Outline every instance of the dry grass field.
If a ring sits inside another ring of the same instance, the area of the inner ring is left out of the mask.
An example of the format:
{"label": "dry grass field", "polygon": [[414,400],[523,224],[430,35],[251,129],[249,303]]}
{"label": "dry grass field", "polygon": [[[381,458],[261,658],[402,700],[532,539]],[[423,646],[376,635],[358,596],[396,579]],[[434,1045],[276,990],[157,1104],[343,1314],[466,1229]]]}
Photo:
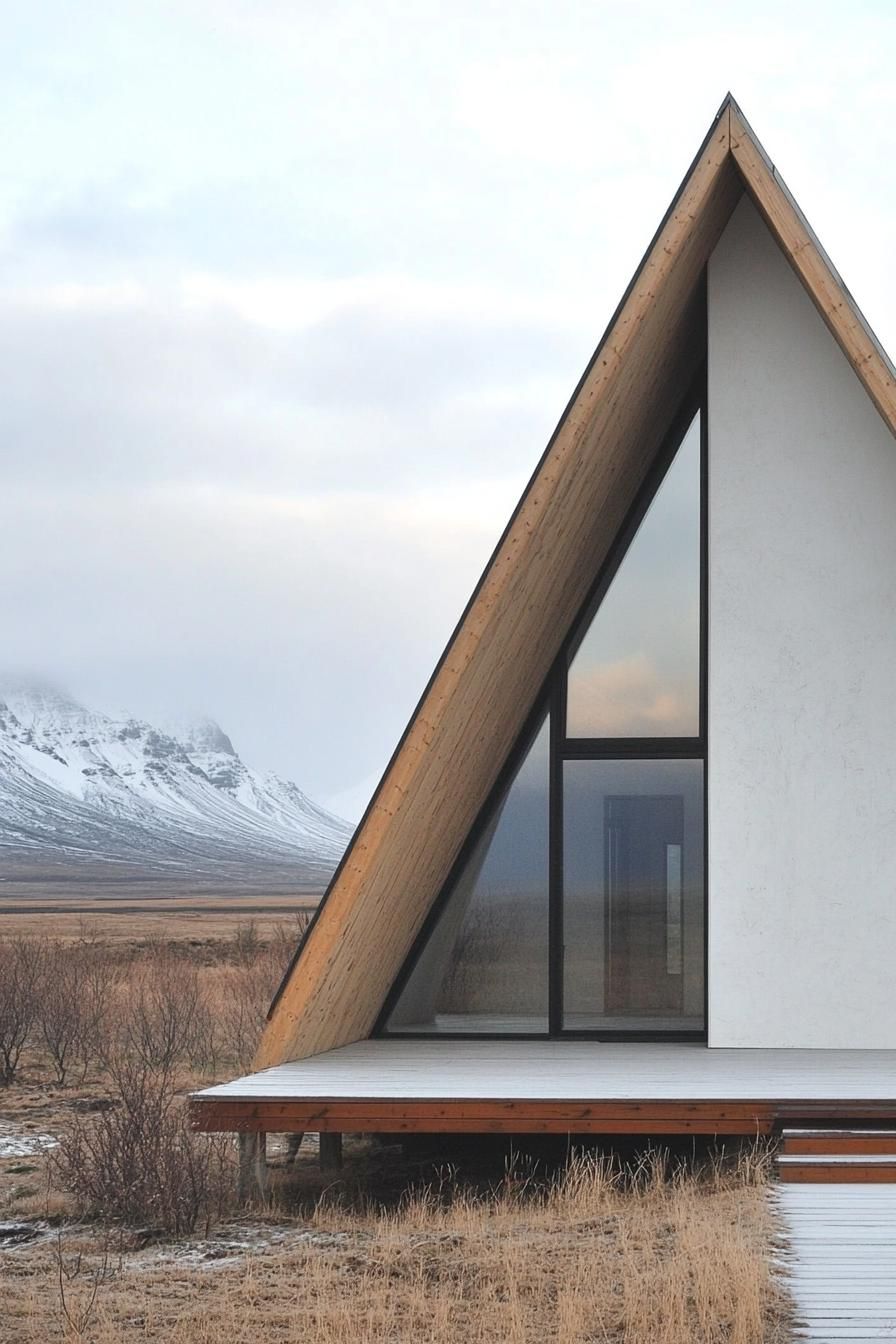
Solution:
{"label": "dry grass field", "polygon": [[[191,1135],[182,1123],[184,1089],[247,1066],[270,993],[297,933],[293,922],[266,932],[254,921],[225,938],[111,941],[94,928],[59,944],[33,935],[0,944],[0,1048],[9,1037],[2,987],[12,974],[35,973],[35,1013],[11,1080],[0,1091],[0,1344],[168,1342],[175,1344],[277,1344],[287,1341],[411,1344],[419,1341],[614,1342],[653,1344],[758,1344],[789,1339],[789,1301],[768,1267],[775,1231],[766,1195],[767,1155],[759,1150],[677,1164],[664,1156],[540,1153],[537,1166],[487,1143],[431,1158],[361,1135],[347,1144],[347,1163],[338,1178],[320,1173],[309,1138],[290,1165],[284,1139],[274,1143],[273,1203],[265,1210],[235,1208],[234,1149],[230,1139]],[[65,962],[76,967],[70,991],[91,1006],[65,1048]]]}
{"label": "dry grass field", "polygon": [[[507,1182],[492,1196],[462,1191],[411,1194],[399,1207],[365,1211],[346,1206],[334,1190],[311,1208],[262,1223],[227,1226],[212,1240],[132,1251],[103,1261],[96,1235],[66,1234],[61,1251],[67,1320],[59,1287],[59,1249],[51,1240],[29,1254],[23,1249],[5,1256],[5,1321],[0,1321],[0,1339],[33,1344],[60,1337],[106,1344],[142,1339],[194,1344],[304,1341],[415,1344],[419,1341],[532,1342],[637,1341],[641,1344],[693,1344],[715,1341],[749,1344],[788,1339],[786,1304],[770,1279],[765,1250],[772,1232],[762,1187],[736,1173],[716,1180],[646,1178],[641,1188],[624,1189],[599,1162],[581,1160],[561,1178],[542,1190]],[[106,1275],[93,1298],[93,1273]]]}
{"label": "dry grass field", "polygon": [[169,887],[150,897],[130,895],[105,896],[100,899],[65,899],[37,894],[10,896],[0,894],[0,939],[46,937],[50,928],[54,939],[75,941],[94,936],[109,942],[123,942],[192,940],[217,942],[233,937],[251,921],[263,938],[271,939],[281,927],[309,915],[316,907],[321,893],[242,895],[238,898],[192,891],[172,892]]}

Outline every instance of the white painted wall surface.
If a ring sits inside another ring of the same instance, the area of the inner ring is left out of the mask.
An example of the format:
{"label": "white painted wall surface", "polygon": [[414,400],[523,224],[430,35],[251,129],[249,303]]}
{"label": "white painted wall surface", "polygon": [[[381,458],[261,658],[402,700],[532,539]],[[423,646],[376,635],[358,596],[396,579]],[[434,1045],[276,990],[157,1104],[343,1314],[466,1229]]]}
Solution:
{"label": "white painted wall surface", "polygon": [[751,204],[743,199],[711,259],[709,271],[709,1040],[711,1046],[896,1048],[896,444]]}

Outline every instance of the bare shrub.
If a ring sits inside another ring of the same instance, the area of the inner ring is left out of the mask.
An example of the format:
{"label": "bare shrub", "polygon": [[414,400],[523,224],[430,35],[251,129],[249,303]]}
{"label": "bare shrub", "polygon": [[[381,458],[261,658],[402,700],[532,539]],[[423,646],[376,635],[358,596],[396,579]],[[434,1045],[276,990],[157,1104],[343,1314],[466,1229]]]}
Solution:
{"label": "bare shrub", "polygon": [[22,1053],[34,1030],[38,1012],[47,953],[45,941],[41,940],[15,939],[0,942],[0,1083],[7,1086],[13,1083],[20,1064]]}
{"label": "bare shrub", "polygon": [[102,1060],[113,1031],[116,1007],[126,968],[120,956],[111,949],[92,939],[82,939],[78,945],[79,955],[79,983],[83,1021],[83,1032],[79,1062],[82,1082],[91,1064]]}
{"label": "bare shrub", "polygon": [[[53,1161],[62,1185],[73,1195],[82,1215],[179,1236],[216,1217],[230,1196],[230,1165],[227,1140],[193,1134],[189,1127],[186,1109],[176,1091],[203,1041],[209,1037],[211,1016],[197,965],[164,945],[155,945],[125,960],[96,945],[58,949],[58,990],[47,983],[45,1016],[51,1030],[44,1032],[59,1077],[75,1051],[87,1058],[96,1050],[108,1079],[111,1107],[93,1116],[74,1116]],[[73,1021],[65,1024],[64,1002],[71,1004]]]}
{"label": "bare shrub", "polygon": [[90,1118],[75,1116],[53,1159],[63,1186],[75,1197],[81,1215],[178,1236],[194,1231],[202,1222],[207,1226],[226,1210],[233,1179],[226,1141],[216,1136],[196,1135],[189,1127],[186,1109],[171,1087],[169,1076],[152,1071],[143,1061],[118,1059],[112,1108]]}
{"label": "bare shrub", "polygon": [[216,1019],[218,1034],[224,1058],[239,1070],[247,1070],[251,1065],[265,1021],[269,1000],[264,987],[260,986],[251,965],[222,968],[216,983]]}
{"label": "bare shrub", "polygon": [[200,995],[194,1007],[191,1032],[187,1044],[188,1061],[192,1069],[206,1075],[217,1076],[224,1064],[224,1055],[219,1024],[207,981],[213,973],[207,971],[204,976]]}
{"label": "bare shrub", "polygon": [[311,916],[303,911],[299,911],[287,920],[280,921],[273,927],[267,949],[269,955],[276,968],[278,983],[292,960],[311,923]]}
{"label": "bare shrub", "polygon": [[242,1071],[250,1068],[265,1024],[270,1003],[279,984],[288,959],[284,954],[283,940],[276,938],[271,942],[262,944],[230,966],[220,967],[214,978],[211,999],[211,1012],[216,1029],[219,1057]]}
{"label": "bare shrub", "polygon": [[261,939],[256,921],[252,918],[245,922],[238,925],[235,930],[233,936],[234,949],[239,960],[251,959],[257,954],[261,945]]}
{"label": "bare shrub", "polygon": [[83,1083],[90,1065],[101,1058],[108,1048],[116,990],[123,980],[122,960],[94,939],[69,944],[53,940],[46,944],[37,1015],[39,1034],[52,1063],[58,1084],[64,1087],[74,1067]]}
{"label": "bare shrub", "polygon": [[134,966],[126,982],[119,986],[115,1013],[103,1047],[103,1063],[118,1083],[134,1062],[148,1074],[155,1073],[167,1081],[191,1058],[197,1023],[203,1012],[204,1002],[198,971],[195,965],[163,948],[153,948],[145,959]]}
{"label": "bare shrub", "polygon": [[45,940],[31,946],[39,951],[36,959],[32,959],[32,985],[34,998],[32,1039],[45,1048],[59,1086],[65,1086],[74,1069],[83,1083],[89,1068],[107,1050],[111,1025],[115,1019],[113,1007],[116,990],[122,981],[124,966],[121,956],[91,937],[70,943],[60,940]]}
{"label": "bare shrub", "polygon": [[40,1036],[52,1063],[57,1083],[64,1086],[73,1063],[77,1060],[83,1061],[88,1047],[87,1042],[90,1032],[89,1007],[83,992],[82,969],[84,954],[78,949],[56,941],[47,947],[36,1017]]}
{"label": "bare shrub", "polygon": [[56,1240],[57,1283],[60,1311],[64,1322],[66,1335],[81,1340],[91,1323],[100,1289],[120,1276],[122,1272],[122,1260],[119,1254],[116,1264],[111,1260],[108,1246],[104,1247],[101,1259],[96,1263],[88,1264],[82,1250],[65,1256],[61,1231]]}
{"label": "bare shrub", "polygon": [[205,992],[203,1010],[197,1012],[191,1063],[215,1074],[224,1066],[244,1070],[250,1069],[266,1019],[269,1006],[308,919],[304,916],[293,924],[277,925],[270,941],[261,941],[251,921],[235,935],[229,948],[230,957],[226,963],[209,969],[203,979]]}

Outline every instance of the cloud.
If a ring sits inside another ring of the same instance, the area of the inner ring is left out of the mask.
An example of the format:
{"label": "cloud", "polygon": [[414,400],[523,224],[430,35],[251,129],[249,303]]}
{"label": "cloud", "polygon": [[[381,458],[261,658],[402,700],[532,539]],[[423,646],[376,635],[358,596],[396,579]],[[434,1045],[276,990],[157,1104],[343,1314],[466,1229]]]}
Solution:
{"label": "cloud", "polygon": [[0,594],[5,660],[45,670],[87,701],[157,716],[186,707],[217,714],[245,754],[326,797],[382,768],[516,500],[578,370],[572,339],[555,314],[542,314],[519,298],[392,277],[309,283],[296,276],[277,300],[275,283],[186,277],[173,292],[132,278],[56,281],[9,290],[0,309],[0,449],[5,479],[0,504],[0,566],[15,578]]}
{"label": "cloud", "polygon": [[[728,83],[732,85],[884,341],[895,342],[896,272],[889,260],[896,192],[887,173],[896,90],[890,75],[896,18],[886,5],[789,9],[762,0],[748,12],[722,15],[706,3],[673,12],[653,0],[618,5],[523,3],[508,24],[506,4],[338,0],[326,5],[273,0],[163,0],[159,5],[53,0],[9,13],[0,60],[0,110],[11,133],[0,151],[0,565],[0,626],[9,660],[40,665],[85,698],[175,709],[186,703],[217,713],[247,755],[327,794],[380,771],[512,507]],[[606,722],[674,723],[682,707],[653,667],[631,658],[605,668],[590,692]],[[674,575],[667,561],[667,586],[644,589],[640,614],[656,623]]]}
{"label": "cloud", "polygon": [[567,711],[569,732],[577,736],[607,737],[624,736],[691,736],[696,732],[692,698],[688,696],[686,688],[675,684],[645,655],[635,656],[596,666],[577,668],[575,678],[571,681]]}
{"label": "cloud", "polygon": [[526,434],[530,456],[548,428],[561,392],[575,376],[577,344],[568,334],[538,323],[420,306],[404,314],[387,306],[337,307],[320,317],[321,297],[310,321],[293,329],[263,325],[226,306],[220,297],[167,304],[131,285],[81,286],[70,283],[16,298],[0,309],[0,429],[6,481],[52,479],[56,486],[180,480],[238,482],[269,489],[392,488],[404,477],[421,481],[451,478],[473,464],[491,438],[493,472],[516,462],[521,435]]}
{"label": "cloud", "polygon": [[66,487],[21,483],[0,498],[0,568],[8,578],[0,590],[3,660],[44,670],[87,701],[153,715],[182,708],[215,714],[250,760],[278,769],[324,796],[384,764],[519,491],[520,480],[497,478],[471,492],[461,481],[406,489],[306,488],[260,490],[239,482],[109,480],[76,482],[74,472]]}

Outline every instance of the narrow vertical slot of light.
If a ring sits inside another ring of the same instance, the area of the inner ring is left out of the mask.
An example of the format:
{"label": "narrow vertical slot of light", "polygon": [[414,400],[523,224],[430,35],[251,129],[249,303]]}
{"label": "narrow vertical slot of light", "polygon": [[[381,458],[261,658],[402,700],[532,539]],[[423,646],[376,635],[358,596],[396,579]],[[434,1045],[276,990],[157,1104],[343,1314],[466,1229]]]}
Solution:
{"label": "narrow vertical slot of light", "polygon": [[666,898],[667,916],[666,965],[667,973],[671,975],[680,975],[683,969],[682,938],[682,848],[680,844],[666,844]]}

